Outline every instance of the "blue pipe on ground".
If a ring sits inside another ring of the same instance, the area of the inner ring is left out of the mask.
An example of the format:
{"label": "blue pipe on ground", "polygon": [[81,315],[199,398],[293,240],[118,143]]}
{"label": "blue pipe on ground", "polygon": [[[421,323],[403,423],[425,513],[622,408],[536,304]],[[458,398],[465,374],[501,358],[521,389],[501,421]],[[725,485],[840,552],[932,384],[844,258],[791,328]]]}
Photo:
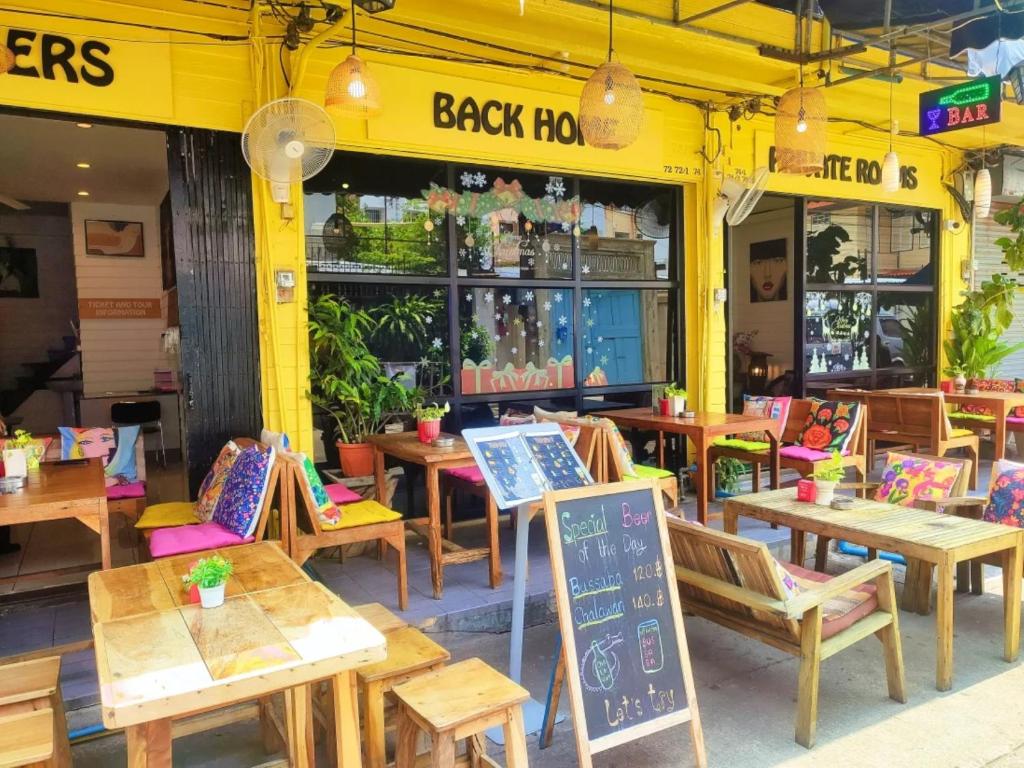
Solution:
{"label": "blue pipe on ground", "polygon": [[[866,558],[868,553],[866,547],[855,545],[845,541],[841,540],[837,542],[837,550],[843,554],[856,556]],[[906,565],[906,560],[902,555],[881,551],[877,553],[879,558],[898,564]]]}
{"label": "blue pipe on ground", "polygon": [[106,730],[104,726],[100,723],[99,723],[72,730],[68,734],[69,741],[73,741],[100,733]]}

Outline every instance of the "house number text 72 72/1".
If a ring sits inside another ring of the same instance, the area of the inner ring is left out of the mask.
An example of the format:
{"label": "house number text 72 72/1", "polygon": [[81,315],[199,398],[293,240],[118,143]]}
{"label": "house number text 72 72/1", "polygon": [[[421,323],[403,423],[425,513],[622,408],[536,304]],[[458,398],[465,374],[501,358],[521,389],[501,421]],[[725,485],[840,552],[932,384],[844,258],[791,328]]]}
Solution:
{"label": "house number text 72 72/1", "polygon": [[667,164],[663,166],[663,172],[667,174],[687,176],[696,177],[700,177],[702,173],[700,167],[694,167],[675,165],[669,165]]}

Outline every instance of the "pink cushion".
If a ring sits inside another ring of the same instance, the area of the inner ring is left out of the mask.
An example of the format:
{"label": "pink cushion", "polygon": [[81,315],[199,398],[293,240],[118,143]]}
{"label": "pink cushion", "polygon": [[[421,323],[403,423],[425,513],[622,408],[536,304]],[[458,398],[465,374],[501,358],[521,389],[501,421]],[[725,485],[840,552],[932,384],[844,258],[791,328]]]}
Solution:
{"label": "pink cushion", "polygon": [[1024,425],[1024,417],[1012,416],[1008,416],[1006,420],[1008,424]]}
{"label": "pink cushion", "polygon": [[336,505],[340,505],[362,501],[362,497],[357,493],[341,483],[336,483],[332,484],[326,484],[324,487],[330,500]]}
{"label": "pink cushion", "polygon": [[254,542],[254,536],[240,537],[214,521],[195,525],[189,525],[155,530],[150,539],[149,546],[152,557],[157,558],[208,550],[220,547],[231,546]]}
{"label": "pink cushion", "polygon": [[780,448],[779,452],[780,456],[793,459],[805,461],[818,461],[831,458],[831,453],[813,449],[797,445],[791,445]]}
{"label": "pink cushion", "polygon": [[451,476],[464,481],[474,484],[484,484],[484,479],[481,470],[475,465],[473,466],[448,469],[444,471]]}
{"label": "pink cushion", "polygon": [[108,486],[106,489],[106,495],[108,500],[114,500],[134,498],[144,498],[146,495],[146,487],[144,482],[138,481],[137,482]]}
{"label": "pink cushion", "polygon": [[[848,628],[858,621],[874,612],[878,607],[876,588],[873,584],[860,584],[850,592],[861,593],[858,597],[859,603],[843,615],[833,618],[825,618],[822,623],[822,640],[827,639]],[[791,563],[783,563],[784,568],[796,577],[820,583],[826,583],[832,579],[830,575],[806,569]]]}

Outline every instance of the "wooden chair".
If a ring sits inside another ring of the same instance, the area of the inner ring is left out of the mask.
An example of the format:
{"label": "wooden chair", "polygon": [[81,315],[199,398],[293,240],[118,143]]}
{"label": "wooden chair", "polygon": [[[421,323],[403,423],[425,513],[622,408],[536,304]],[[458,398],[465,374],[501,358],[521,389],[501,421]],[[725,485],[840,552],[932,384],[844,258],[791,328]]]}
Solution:
{"label": "wooden chair", "polygon": [[617,445],[621,439],[628,450],[628,445],[617,431],[616,425],[610,419],[599,419],[599,433],[601,456],[602,478],[594,477],[597,482],[616,482],[641,479],[652,479],[657,481],[660,489],[667,501],[666,508],[672,509],[678,506],[680,496],[677,476],[669,470],[652,467],[634,462],[632,471],[624,465],[624,458]]}
{"label": "wooden chair", "polygon": [[[891,565],[878,559],[839,576],[813,578],[822,583],[790,593],[780,577],[781,565],[771,557],[765,544],[671,518],[667,520],[681,603],[685,610],[800,658],[797,700],[796,741],[809,749],[815,742],[820,662],[871,634],[882,641],[889,697],[901,703],[906,701],[905,682]],[[858,606],[839,619],[827,617],[832,600],[846,596],[855,588],[872,583],[875,589],[873,598],[865,600],[861,591]],[[795,574],[814,574],[797,568]]]}
{"label": "wooden chair", "polygon": [[[720,457],[730,457],[752,464],[752,491],[757,492],[760,488],[761,465],[768,465],[770,461],[769,449],[757,450],[712,444],[708,453],[709,491],[713,496],[715,487],[714,466],[715,460]],[[868,411],[862,410],[849,441],[847,451],[841,458],[843,467],[853,467],[858,482],[865,482],[867,474],[867,443],[866,439]],[[792,399],[786,425],[780,440],[784,448],[795,445],[802,431],[811,407],[811,400]],[[820,464],[830,459],[825,457],[813,460],[779,455],[780,468],[796,470],[803,478],[812,475]]]}
{"label": "wooden chair", "polygon": [[388,545],[395,549],[398,561],[397,574],[398,601],[400,610],[407,610],[408,599],[405,524],[400,514],[388,509],[377,501],[367,500],[341,506],[339,522],[335,528],[322,523],[317,513],[317,506],[308,484],[304,481],[302,465],[295,454],[281,453],[280,458],[284,474],[284,495],[281,507],[282,531],[286,550],[295,562],[302,566],[318,549],[371,541],[378,541],[380,558],[385,555]]}
{"label": "wooden chair", "polygon": [[404,768],[416,765],[416,744],[418,731],[425,732],[431,739],[431,765],[435,768],[449,768],[455,765],[456,742],[466,740],[468,761],[471,766],[478,766],[485,755],[485,740],[481,735],[490,727],[501,726],[505,734],[506,768],[524,768],[528,765],[524,723],[521,706],[529,697],[529,692],[477,658],[473,658],[448,666],[436,672],[421,676],[392,690],[399,707],[396,765]]}
{"label": "wooden chair", "polygon": [[[921,498],[908,498],[900,505],[935,511],[968,505],[973,507],[985,499],[967,496],[969,480],[972,474],[972,462],[968,459],[909,453],[905,456],[930,462],[941,462],[959,465],[960,470],[948,496],[939,499]],[[907,559],[907,567],[900,607],[906,610],[927,614],[929,610],[933,568],[914,559]],[[825,573],[830,539],[819,535],[816,542],[815,570]],[[882,486],[881,482],[863,483],[840,483],[837,489],[856,489],[869,495]],[[967,563],[959,563],[958,568],[958,588],[961,583],[968,583]],[[873,560],[878,555],[876,550],[867,548],[867,560]],[[801,554],[803,550],[803,532],[795,532],[802,539],[797,545]]]}
{"label": "wooden chair", "polygon": [[61,656],[51,656],[0,666],[0,766],[36,765],[51,768],[66,768],[71,765],[71,754],[64,709],[59,683]]}
{"label": "wooden chair", "polygon": [[865,394],[871,416],[867,437],[870,456],[874,456],[875,444],[879,441],[912,445],[916,449],[923,448],[933,455],[941,457],[954,448],[965,448],[973,462],[969,488],[976,489],[978,480],[979,437],[968,429],[953,429],[947,414],[945,401],[941,392],[929,393],[870,392]]}

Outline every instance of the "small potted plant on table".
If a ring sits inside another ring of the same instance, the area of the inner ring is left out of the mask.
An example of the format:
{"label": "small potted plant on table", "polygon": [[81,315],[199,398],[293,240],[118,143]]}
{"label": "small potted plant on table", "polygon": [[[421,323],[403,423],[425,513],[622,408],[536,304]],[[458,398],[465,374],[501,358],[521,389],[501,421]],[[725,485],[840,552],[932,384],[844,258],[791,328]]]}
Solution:
{"label": "small potted plant on table", "polygon": [[821,463],[812,475],[815,481],[816,495],[816,502],[821,505],[829,505],[833,498],[836,485],[845,475],[845,468],[842,464],[841,456],[838,451],[833,451],[831,458]]}
{"label": "small potted plant on table", "polygon": [[674,416],[678,415],[686,410],[686,405],[687,391],[681,386],[674,384],[670,384],[665,388],[664,395],[668,400],[669,415]]}
{"label": "small potted plant on table", "polygon": [[201,604],[203,608],[214,608],[223,604],[224,600],[226,582],[233,571],[233,566],[230,561],[218,554],[207,558],[202,558],[193,565],[186,579],[186,584],[197,586]]}
{"label": "small potted plant on table", "polygon": [[442,408],[436,402],[429,405],[417,405],[413,412],[417,420],[418,438],[420,442],[428,444],[437,438],[440,433],[440,426],[441,418],[450,411],[450,405],[446,402]]}

